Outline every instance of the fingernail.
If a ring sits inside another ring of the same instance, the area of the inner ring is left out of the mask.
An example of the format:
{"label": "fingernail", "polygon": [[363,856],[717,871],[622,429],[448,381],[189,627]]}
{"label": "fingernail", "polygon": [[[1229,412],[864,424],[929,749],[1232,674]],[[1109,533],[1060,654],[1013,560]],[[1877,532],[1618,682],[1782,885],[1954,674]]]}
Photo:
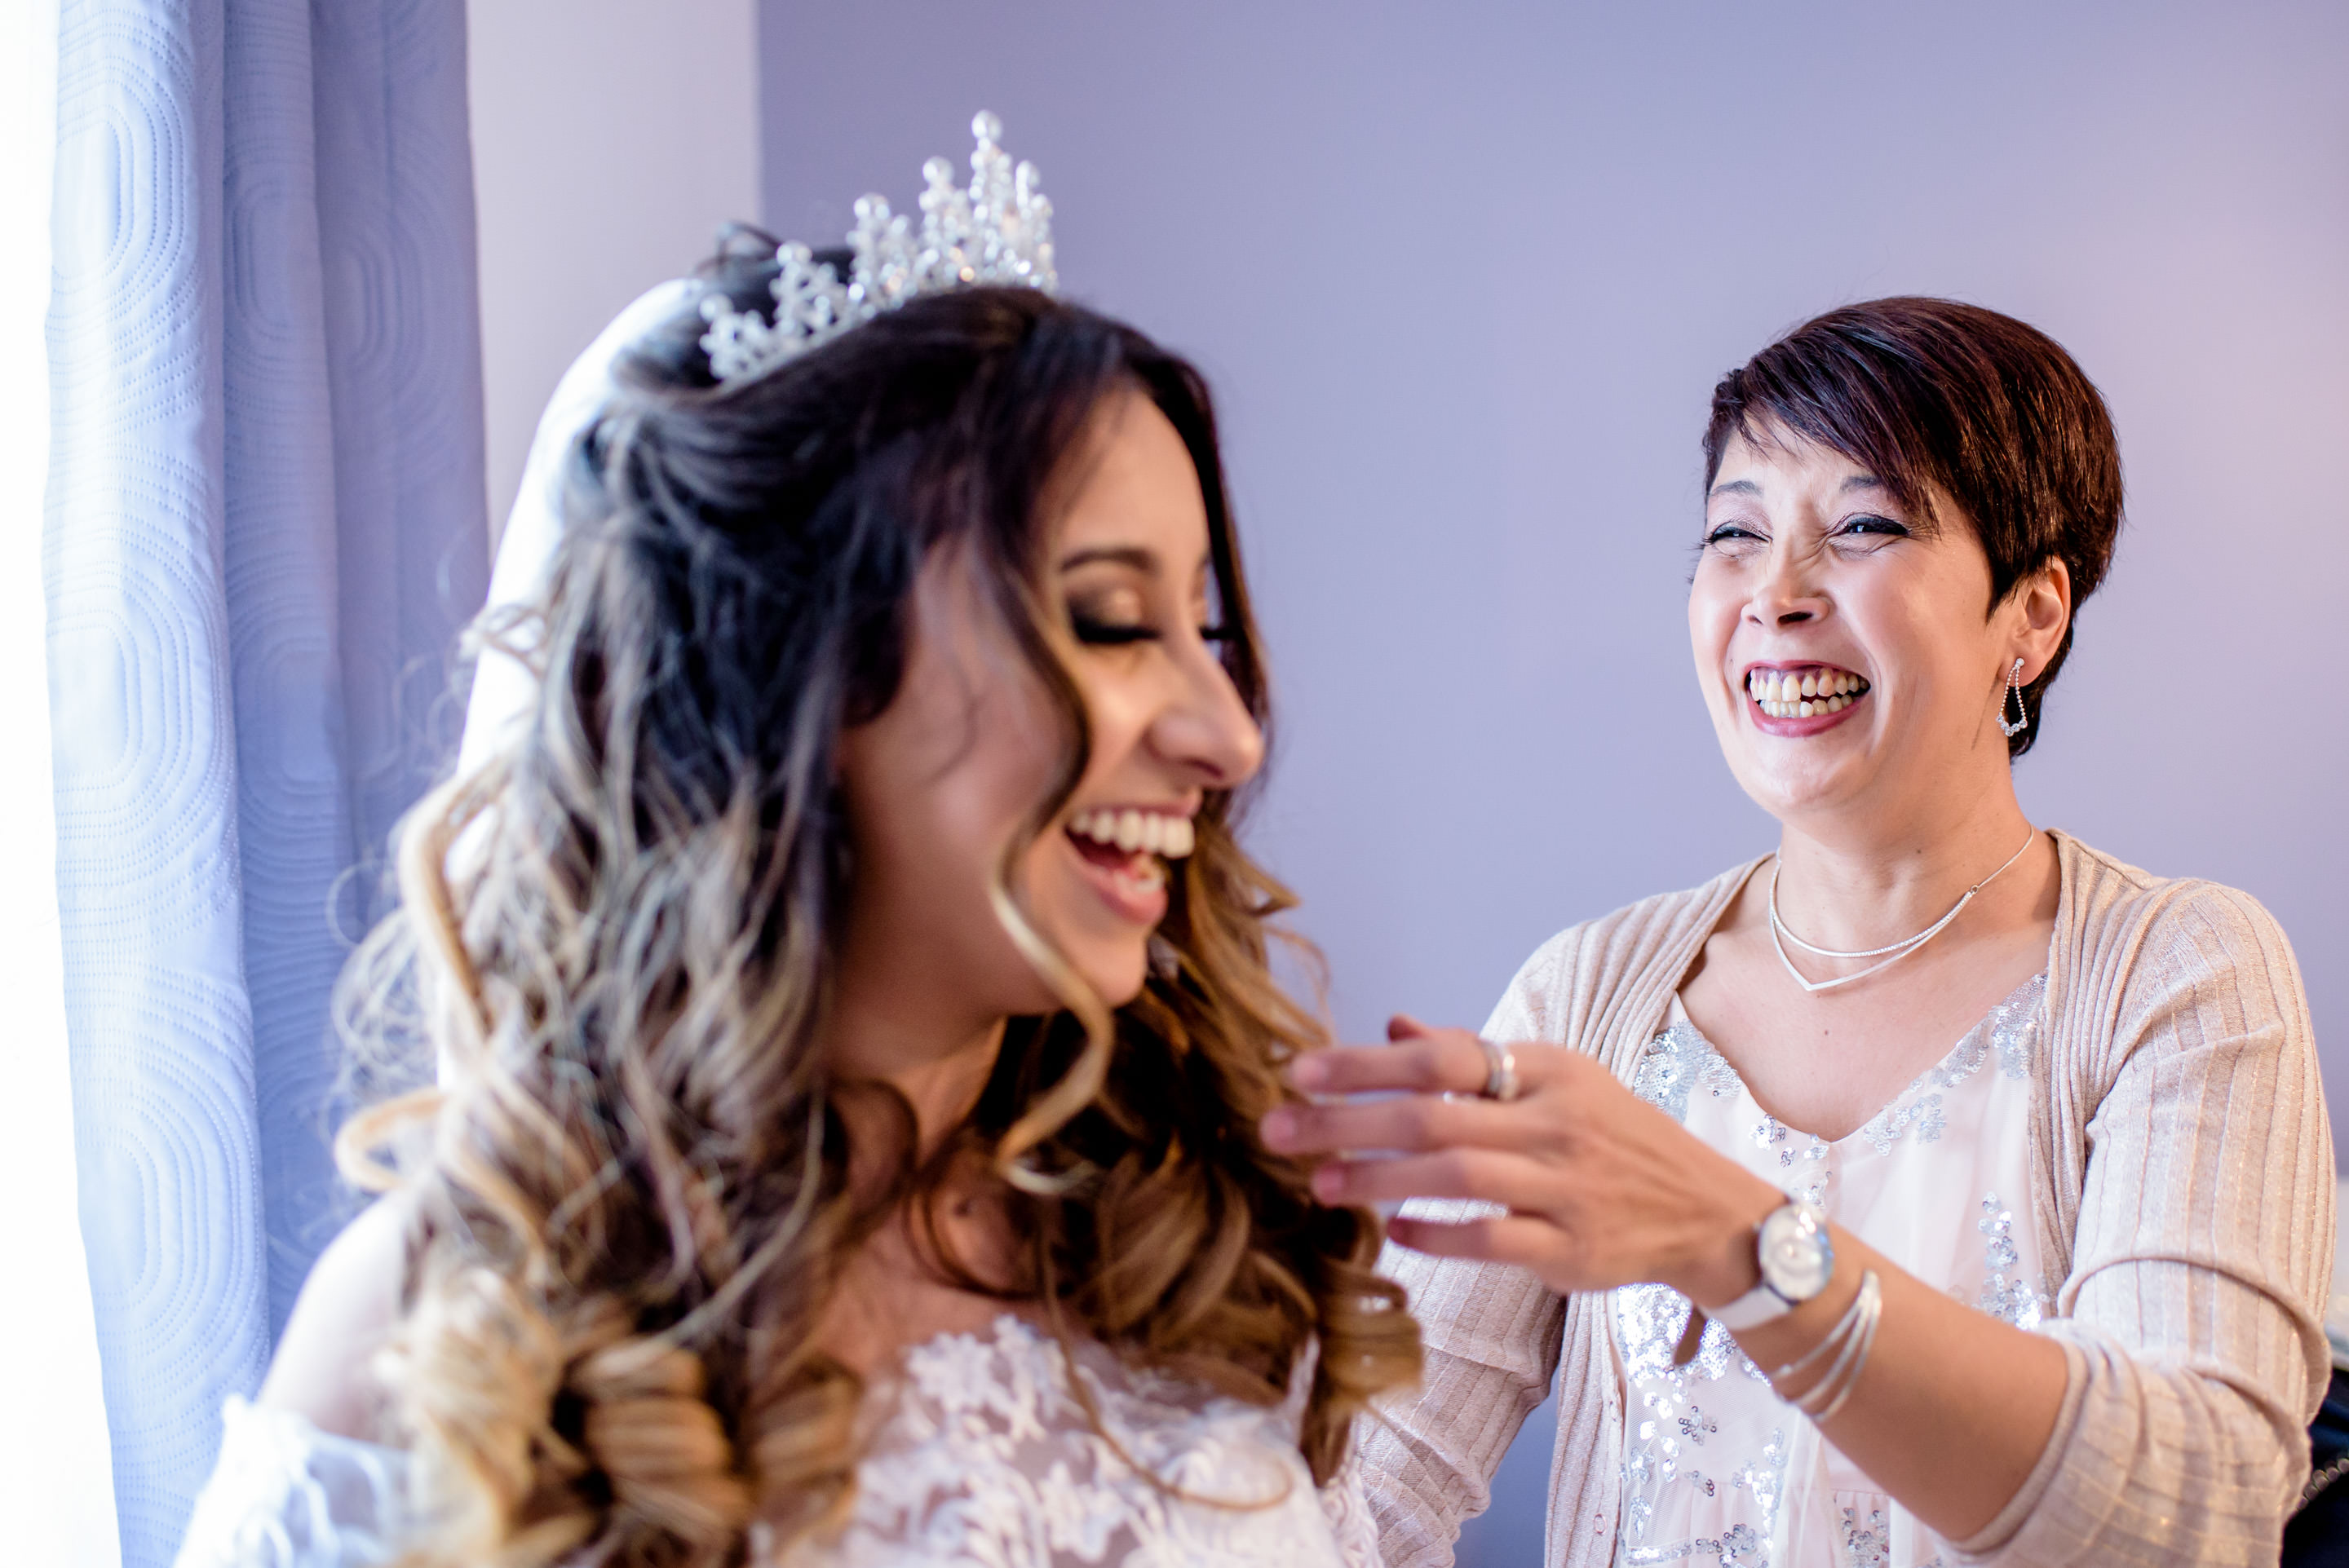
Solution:
{"label": "fingernail", "polygon": [[1306,1056],[1297,1059],[1290,1067],[1289,1075],[1292,1083],[1300,1089],[1318,1088],[1325,1083],[1328,1076],[1327,1066],[1319,1056]]}
{"label": "fingernail", "polygon": [[1315,1171],[1311,1180],[1312,1191],[1319,1201],[1326,1204],[1335,1204],[1342,1197],[1345,1185],[1343,1168],[1338,1165],[1323,1165]]}
{"label": "fingernail", "polygon": [[1296,1118],[1289,1109],[1280,1109],[1268,1113],[1260,1123],[1261,1135],[1268,1144],[1277,1147],[1285,1146],[1294,1135],[1296,1129]]}

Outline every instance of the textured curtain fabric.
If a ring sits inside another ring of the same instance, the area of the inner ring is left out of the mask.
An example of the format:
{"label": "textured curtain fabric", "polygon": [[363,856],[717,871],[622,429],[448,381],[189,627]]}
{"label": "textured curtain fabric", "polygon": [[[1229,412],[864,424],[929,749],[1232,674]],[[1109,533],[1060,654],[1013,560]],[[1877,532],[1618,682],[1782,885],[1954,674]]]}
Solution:
{"label": "textured curtain fabric", "polygon": [[486,542],[463,0],[67,0],[59,6],[50,353],[52,432],[44,549],[60,916],[78,1171],[125,1568],[166,1564],[215,1452],[222,1398],[253,1389],[310,1262],[343,1217],[326,1142],[338,1065],[326,1001],[350,935],[370,914],[387,830],[448,753],[458,707],[447,655],[484,591]]}

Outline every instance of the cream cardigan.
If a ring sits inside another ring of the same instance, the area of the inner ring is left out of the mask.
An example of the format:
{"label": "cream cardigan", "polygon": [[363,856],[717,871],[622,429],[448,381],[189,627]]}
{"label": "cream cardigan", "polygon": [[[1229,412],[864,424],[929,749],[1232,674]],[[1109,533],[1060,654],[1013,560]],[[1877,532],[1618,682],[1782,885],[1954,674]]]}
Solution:
{"label": "cream cardigan", "polygon": [[[2044,1255],[2064,1281],[2042,1331],[2064,1344],[2070,1373],[2058,1422],[2035,1470],[2000,1516],[1964,1545],[1966,1560],[2014,1563],[2255,1563],[2277,1560],[2281,1525],[2307,1474],[2306,1430],[2330,1375],[2322,1322],[2333,1242],[2334,1164],[2307,1012],[2292,954],[2277,923],[2249,895],[2208,882],[2158,879],[2056,833],[2061,881],[2032,1132],[2034,1215]],[[1363,1426],[1362,1464],[1388,1568],[1449,1563],[1461,1521],[1487,1506],[1489,1479],[1524,1419],[1556,1383],[1560,1413],[1549,1491],[1547,1563],[1565,1568],[1613,1559],[1623,1417],[1600,1295],[1557,1296],[1522,1269],[1434,1259],[1390,1247],[1381,1266],[1407,1288],[1428,1346],[1423,1385]],[[1491,1038],[1552,1043],[1597,1056],[1627,1082],[1641,1048],[1665,1023],[1670,999],[1751,866],[1688,892],[1661,895],[1561,933],[1526,963],[1484,1031]]]}

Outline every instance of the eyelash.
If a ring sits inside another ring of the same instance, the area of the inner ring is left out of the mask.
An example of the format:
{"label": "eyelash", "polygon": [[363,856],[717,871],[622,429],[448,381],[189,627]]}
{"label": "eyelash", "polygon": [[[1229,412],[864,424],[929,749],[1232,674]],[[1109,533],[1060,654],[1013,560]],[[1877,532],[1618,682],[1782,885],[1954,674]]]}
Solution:
{"label": "eyelash", "polygon": [[1874,514],[1862,514],[1847,520],[1839,532],[1849,533],[1880,532],[1889,537],[1909,537],[1910,530],[1895,520]]}
{"label": "eyelash", "polygon": [[[1910,537],[1910,531],[1898,521],[1874,514],[1863,514],[1847,519],[1836,530],[1839,536],[1877,533],[1894,538]],[[1741,525],[1723,524],[1708,532],[1703,542],[1707,545],[1717,545],[1735,540],[1760,540],[1760,536]]]}
{"label": "eyelash", "polygon": [[[1123,624],[1103,622],[1079,615],[1071,615],[1072,633],[1080,642],[1089,645],[1121,646],[1159,640],[1163,634],[1156,627],[1144,624]],[[1210,644],[1232,641],[1237,634],[1223,624],[1199,627],[1198,635]]]}

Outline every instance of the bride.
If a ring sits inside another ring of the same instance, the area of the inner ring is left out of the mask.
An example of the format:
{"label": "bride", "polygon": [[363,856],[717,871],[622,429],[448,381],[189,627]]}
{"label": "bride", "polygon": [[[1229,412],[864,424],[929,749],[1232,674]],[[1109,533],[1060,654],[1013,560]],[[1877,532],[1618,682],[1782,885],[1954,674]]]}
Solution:
{"label": "bride", "polygon": [[918,229],[869,198],[839,260],[730,244],[658,326],[621,351],[598,413],[566,451],[562,532],[528,624],[487,629],[542,673],[513,734],[416,809],[399,840],[401,904],[346,974],[344,1010],[363,1049],[439,1052],[440,1084],[382,1105],[345,1131],[345,1166],[384,1195],[321,1258],[255,1404],[236,1404],[181,1564],[521,1564],[1365,1563],[1376,1553],[1347,1454],[1351,1418],[1417,1371],[1418,1340],[1364,1212],[1315,1202],[1301,1166],[1257,1142],[1285,1059],[1322,1037],[1267,973],[1265,921],[1287,897],[1238,848],[1233,821],[1263,756],[1264,681],[1201,378],[1133,330],[1054,299],[1047,207],[983,115],[968,191],[934,159]]}

